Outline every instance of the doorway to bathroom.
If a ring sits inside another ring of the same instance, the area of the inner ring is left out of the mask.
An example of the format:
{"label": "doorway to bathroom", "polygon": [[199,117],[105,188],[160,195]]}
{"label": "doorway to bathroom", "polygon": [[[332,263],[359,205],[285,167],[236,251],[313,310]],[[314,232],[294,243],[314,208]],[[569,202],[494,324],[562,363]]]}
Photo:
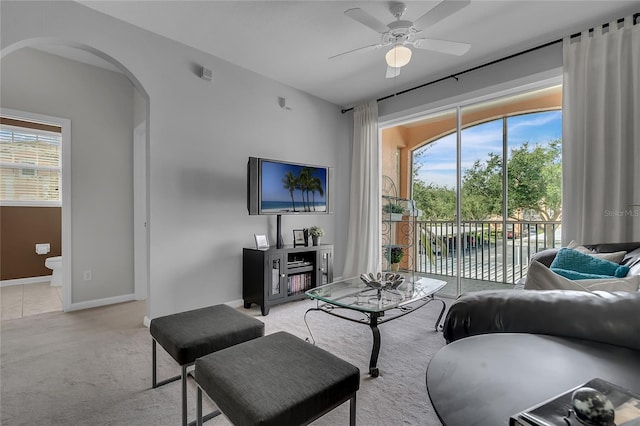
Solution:
{"label": "doorway to bathroom", "polygon": [[[140,178],[140,191],[134,191],[134,178],[137,174],[139,164],[147,165],[149,160],[149,98],[136,77],[117,60],[89,46],[78,44],[72,46],[43,44],[35,41],[32,47],[12,46],[2,52],[2,106],[24,111],[35,111],[59,117],[68,117],[73,123],[73,152],[63,147],[63,191],[68,187],[73,194],[73,206],[67,206],[64,192],[62,214],[74,218],[68,225],[63,221],[64,288],[62,309],[66,312],[151,297],[148,280],[149,259],[148,192],[149,167],[145,167]],[[73,179],[68,186],[64,181],[67,160],[73,161]],[[133,202],[139,200],[147,212],[136,216],[138,205]],[[141,143],[135,143],[138,161],[134,161],[134,141],[137,137]],[[141,257],[134,253],[134,246],[147,255]],[[66,236],[73,244],[73,251],[64,242]],[[136,233],[139,227],[145,232]]]}
{"label": "doorway to bathroom", "polygon": [[0,213],[2,217],[1,242],[3,249],[0,255],[0,270],[2,305],[2,319],[10,319],[42,313],[63,310],[67,296],[68,287],[61,278],[64,274],[61,256],[69,242],[65,240],[62,231],[65,219],[64,205],[70,205],[69,196],[62,193],[70,170],[65,170],[64,151],[68,152],[69,145],[70,120],[3,108],[0,115]]}

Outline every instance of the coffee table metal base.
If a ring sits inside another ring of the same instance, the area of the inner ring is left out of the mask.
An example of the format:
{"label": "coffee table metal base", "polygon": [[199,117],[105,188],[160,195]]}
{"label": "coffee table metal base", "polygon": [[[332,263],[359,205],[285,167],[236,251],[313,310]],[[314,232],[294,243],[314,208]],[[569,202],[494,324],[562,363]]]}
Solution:
{"label": "coffee table metal base", "polygon": [[[446,308],[445,300],[439,299],[435,299],[433,294],[412,303],[390,310],[378,312],[368,312],[358,311],[326,303],[319,302],[315,308],[311,308],[306,311],[304,316],[304,320],[310,335],[311,335],[312,343],[316,344],[306,319],[307,314],[312,311],[321,311],[340,318],[363,324],[368,324],[373,334],[373,344],[369,366],[369,374],[373,377],[379,377],[379,371],[377,364],[381,343],[381,338],[378,326],[384,323],[401,317],[415,311],[420,308],[433,301],[438,301],[442,303],[442,308],[438,317],[435,323],[435,330],[437,331],[441,329],[440,323]],[[359,318],[347,315],[346,312],[360,314]]]}

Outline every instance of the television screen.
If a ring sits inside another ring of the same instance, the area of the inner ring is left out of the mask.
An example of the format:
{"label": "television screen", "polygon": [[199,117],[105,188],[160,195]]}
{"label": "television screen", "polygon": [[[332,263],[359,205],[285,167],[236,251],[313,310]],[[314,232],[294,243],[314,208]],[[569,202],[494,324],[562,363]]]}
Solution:
{"label": "television screen", "polygon": [[293,163],[274,160],[262,159],[251,157],[249,161],[248,172],[248,208],[250,214],[325,214],[329,212],[328,203],[329,167]]}

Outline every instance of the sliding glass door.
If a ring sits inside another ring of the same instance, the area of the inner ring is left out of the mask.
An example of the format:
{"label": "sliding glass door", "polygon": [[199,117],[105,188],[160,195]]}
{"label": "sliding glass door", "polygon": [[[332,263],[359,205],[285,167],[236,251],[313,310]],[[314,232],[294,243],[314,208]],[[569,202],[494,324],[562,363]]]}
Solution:
{"label": "sliding glass door", "polygon": [[424,128],[425,133],[417,136],[421,138],[436,135],[432,140],[413,151],[412,188],[412,196],[421,212],[418,222],[418,273],[447,281],[447,285],[442,291],[451,294],[457,294],[457,269],[456,246],[458,229],[456,225],[458,181],[456,124],[458,115],[456,108],[433,114],[421,121],[417,128]]}
{"label": "sliding glass door", "polygon": [[422,213],[418,226],[421,241],[418,273],[448,280],[445,292],[456,296],[462,292],[493,288],[513,288],[525,274],[531,255],[542,249],[559,245],[559,232],[561,209],[561,86],[544,89],[462,107],[432,114],[411,125],[406,125],[407,134],[423,141],[410,149],[412,161],[412,196]]}

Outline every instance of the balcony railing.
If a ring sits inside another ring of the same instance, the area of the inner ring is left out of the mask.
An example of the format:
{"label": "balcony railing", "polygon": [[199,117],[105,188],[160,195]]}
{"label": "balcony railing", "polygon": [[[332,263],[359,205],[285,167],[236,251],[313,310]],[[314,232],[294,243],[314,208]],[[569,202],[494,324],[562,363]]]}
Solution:
{"label": "balcony railing", "polygon": [[[455,221],[418,221],[416,228],[416,251],[416,272],[421,273],[455,277],[459,274],[464,278],[502,283],[515,283],[526,274],[531,256],[537,252],[547,248],[559,247],[560,243],[560,222],[554,221],[506,222],[506,226],[502,221],[463,221],[459,233]],[[458,250],[460,264],[458,273]]]}

